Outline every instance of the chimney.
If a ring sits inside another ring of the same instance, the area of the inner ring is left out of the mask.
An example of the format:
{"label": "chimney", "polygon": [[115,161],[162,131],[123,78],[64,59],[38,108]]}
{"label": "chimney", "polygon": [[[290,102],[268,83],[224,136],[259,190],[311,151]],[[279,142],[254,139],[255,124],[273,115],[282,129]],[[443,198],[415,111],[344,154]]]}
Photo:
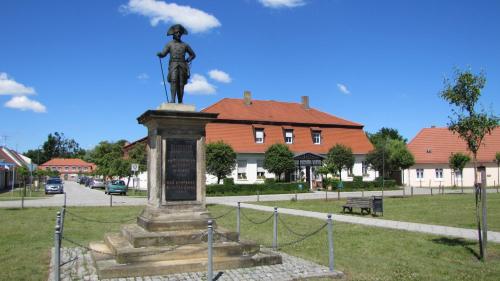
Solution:
{"label": "chimney", "polygon": [[245,91],[244,92],[244,104],[246,105],[250,105],[252,104],[251,93],[251,92],[247,90]]}
{"label": "chimney", "polygon": [[436,128],[436,126],[435,125],[431,125],[431,128]]}
{"label": "chimney", "polygon": [[301,98],[301,102],[303,109],[310,109],[309,104],[309,97],[307,96],[302,96]]}

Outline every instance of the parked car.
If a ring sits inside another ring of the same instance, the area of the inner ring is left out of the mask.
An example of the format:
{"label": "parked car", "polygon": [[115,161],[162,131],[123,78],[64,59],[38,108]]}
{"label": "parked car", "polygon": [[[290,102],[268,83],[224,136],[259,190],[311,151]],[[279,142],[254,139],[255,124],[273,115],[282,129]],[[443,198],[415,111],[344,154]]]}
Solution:
{"label": "parked car", "polygon": [[122,180],[113,180],[106,186],[105,190],[105,194],[118,193],[124,195],[126,195],[127,191],[127,186],[126,186],[124,181]]}
{"label": "parked car", "polygon": [[49,178],[46,183],[45,186],[45,194],[54,193],[64,193],[64,188],[62,180],[59,178]]}
{"label": "parked car", "polygon": [[105,184],[103,180],[99,179],[93,179],[90,184],[90,187],[91,189],[96,188],[105,188]]}
{"label": "parked car", "polygon": [[86,187],[90,187],[91,181],[92,183],[92,179],[91,177],[87,177],[85,180],[84,184]]}

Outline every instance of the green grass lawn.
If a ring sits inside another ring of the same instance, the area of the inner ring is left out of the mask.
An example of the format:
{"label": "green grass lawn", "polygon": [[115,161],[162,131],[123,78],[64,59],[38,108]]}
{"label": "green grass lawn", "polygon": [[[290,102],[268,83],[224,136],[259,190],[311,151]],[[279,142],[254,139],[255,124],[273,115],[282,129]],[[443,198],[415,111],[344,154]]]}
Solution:
{"label": "green grass lawn", "polygon": [[[421,196],[417,196],[401,198],[384,198],[384,215],[377,218],[385,219],[440,225],[468,228],[475,228],[475,203],[473,194],[449,194],[447,195]],[[334,200],[310,200],[288,201],[266,202],[259,202],[259,204],[270,206],[275,206],[285,208],[298,209],[328,213],[341,213],[343,203],[344,205],[347,199],[336,200],[336,196]],[[488,224],[489,230],[496,231],[500,231],[500,194],[494,193],[489,193],[487,198],[488,216]],[[354,215],[359,215],[359,209],[353,209]]]}
{"label": "green grass lawn", "polygon": [[[479,262],[474,254],[477,250],[477,243],[466,241],[422,234],[337,223],[334,231],[337,269],[344,271],[350,280],[497,280],[500,275],[500,245],[489,243],[488,248],[489,260],[485,263]],[[50,252],[53,245],[55,215],[59,208],[30,208],[28,209],[0,209],[0,262],[2,269],[0,280],[47,280]],[[110,223],[134,219],[144,207],[128,207],[71,207],[65,221],[65,237],[86,245],[90,241],[102,240],[104,233],[118,231],[122,223]],[[283,251],[324,265],[328,263],[326,228],[319,233],[300,243],[284,248]],[[247,220],[242,220],[242,237],[267,245],[272,241],[272,220],[262,225],[250,225]],[[312,231],[321,226],[324,222],[320,220],[290,216],[283,216],[283,220],[298,232],[305,233]],[[235,230],[235,213],[233,212],[218,220],[218,225]],[[296,238],[280,226],[280,243],[293,242]],[[267,217],[270,213],[247,210],[244,213],[256,220]],[[214,217],[225,213],[229,207],[221,206],[208,206]],[[82,216],[92,220],[99,220],[107,223],[83,221],[74,215]],[[64,242],[64,247],[73,247],[72,243]]]}
{"label": "green grass lawn", "polygon": [[[13,192],[9,190],[4,192],[0,193],[0,201],[15,200],[20,200],[23,194],[23,188],[15,188]],[[29,189],[26,189],[25,194],[25,198],[26,200],[33,199],[38,199],[42,197],[48,197],[51,195],[46,195],[43,188],[42,188],[37,191],[31,191],[31,193]]]}

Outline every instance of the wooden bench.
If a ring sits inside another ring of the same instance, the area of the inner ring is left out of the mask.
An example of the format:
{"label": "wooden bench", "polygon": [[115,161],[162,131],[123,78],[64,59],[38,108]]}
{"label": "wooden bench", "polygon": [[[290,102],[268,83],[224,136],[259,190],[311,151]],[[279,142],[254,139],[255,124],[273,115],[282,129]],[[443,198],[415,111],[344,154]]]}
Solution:
{"label": "wooden bench", "polygon": [[342,212],[345,213],[346,209],[351,213],[352,213],[353,208],[360,208],[361,210],[361,214],[370,214],[372,209],[372,198],[368,197],[362,197],[354,198],[351,197],[347,198],[347,203],[342,206],[343,210]]}

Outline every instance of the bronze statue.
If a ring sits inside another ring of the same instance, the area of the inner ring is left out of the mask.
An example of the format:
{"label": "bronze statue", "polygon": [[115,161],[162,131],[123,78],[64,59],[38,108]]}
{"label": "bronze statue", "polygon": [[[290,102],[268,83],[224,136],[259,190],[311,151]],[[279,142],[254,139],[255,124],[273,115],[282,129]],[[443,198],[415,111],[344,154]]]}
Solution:
{"label": "bronze statue", "polygon": [[[178,103],[182,104],[183,100],[184,88],[190,76],[190,67],[189,65],[196,56],[194,52],[188,44],[181,41],[181,36],[184,34],[188,34],[187,30],[180,24],[175,24],[168,29],[167,36],[173,35],[173,40],[166,44],[163,51],[157,53],[158,58],[163,58],[170,54],[169,66],[168,71],[167,79],[170,84],[171,96],[170,103],[175,103],[177,96]],[[187,59],[185,58],[186,52],[189,56]]]}

